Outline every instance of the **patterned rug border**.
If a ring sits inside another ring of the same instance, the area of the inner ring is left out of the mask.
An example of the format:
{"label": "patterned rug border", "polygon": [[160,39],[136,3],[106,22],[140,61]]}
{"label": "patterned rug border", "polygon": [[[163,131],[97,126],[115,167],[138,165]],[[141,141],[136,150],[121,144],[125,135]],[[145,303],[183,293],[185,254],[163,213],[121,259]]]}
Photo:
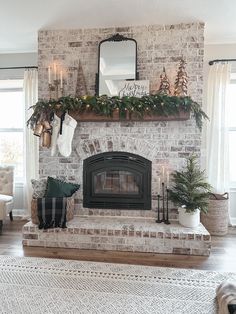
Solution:
{"label": "patterned rug border", "polygon": [[[222,281],[229,279],[236,279],[236,273],[230,272],[221,272],[202,270],[121,264],[47,258],[3,256],[0,257],[0,313],[17,314],[65,313],[96,314],[172,314],[174,309],[174,314],[213,314],[217,313],[216,288]],[[9,295],[14,296],[9,299]]]}
{"label": "patterned rug border", "polygon": [[127,264],[109,263],[60,259],[49,258],[4,256],[0,256],[0,269],[15,271],[19,272],[20,271],[48,273],[56,275],[79,276],[84,277],[89,276],[89,277],[93,276],[97,278],[120,280],[130,280],[146,282],[156,282],[161,279],[162,281],[169,282],[177,282],[190,285],[214,286],[229,278],[236,281],[236,273],[232,272],[214,271],[193,269],[152,266]]}

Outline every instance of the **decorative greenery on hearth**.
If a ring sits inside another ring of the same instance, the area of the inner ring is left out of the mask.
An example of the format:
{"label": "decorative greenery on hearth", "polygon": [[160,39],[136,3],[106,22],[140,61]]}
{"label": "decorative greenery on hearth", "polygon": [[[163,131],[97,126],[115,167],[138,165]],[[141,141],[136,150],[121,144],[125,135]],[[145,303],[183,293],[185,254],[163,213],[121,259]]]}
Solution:
{"label": "decorative greenery on hearth", "polygon": [[181,171],[175,171],[172,175],[172,187],[169,191],[169,197],[171,201],[175,204],[179,206],[184,206],[188,213],[194,212],[198,209],[206,214],[207,211],[209,198],[209,194],[211,190],[211,186],[206,181],[205,171],[202,171],[198,163],[198,157],[195,155],[190,155],[186,160],[186,164],[185,168]]}
{"label": "decorative greenery on hearth", "polygon": [[203,110],[202,110],[200,105],[194,101],[189,96],[181,97],[158,94],[144,96],[141,98],[126,96],[120,99],[118,96],[110,97],[105,95],[101,96],[89,96],[75,97],[68,96],[62,97],[56,100],[55,99],[45,100],[40,100],[32,107],[34,111],[27,124],[34,130],[36,124],[41,122],[43,120],[49,120],[52,113],[60,111],[68,111],[81,113],[91,111],[99,115],[112,116],[114,109],[118,111],[121,118],[125,118],[127,111],[141,118],[145,115],[155,115],[164,116],[177,115],[181,112],[188,112],[192,113],[195,119],[197,126],[201,130],[203,122],[203,119],[209,119]]}

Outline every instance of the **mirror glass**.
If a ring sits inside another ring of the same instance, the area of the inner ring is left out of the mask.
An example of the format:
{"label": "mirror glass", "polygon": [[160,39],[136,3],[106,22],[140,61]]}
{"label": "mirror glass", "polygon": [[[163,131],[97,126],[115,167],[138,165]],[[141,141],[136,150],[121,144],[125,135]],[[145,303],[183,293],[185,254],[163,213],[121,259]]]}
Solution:
{"label": "mirror glass", "polygon": [[98,79],[98,95],[103,95],[114,96],[118,95],[119,87],[119,82],[126,80],[133,80],[137,79],[136,67],[136,63],[137,45],[135,40],[126,38],[118,34],[110,38],[101,42],[99,46]]}

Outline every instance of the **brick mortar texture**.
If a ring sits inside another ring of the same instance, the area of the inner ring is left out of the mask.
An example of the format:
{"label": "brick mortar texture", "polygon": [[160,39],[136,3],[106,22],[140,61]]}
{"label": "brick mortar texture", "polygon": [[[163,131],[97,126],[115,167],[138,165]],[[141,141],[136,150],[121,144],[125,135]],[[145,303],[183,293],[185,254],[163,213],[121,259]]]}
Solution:
{"label": "brick mortar texture", "polygon": [[[89,94],[93,95],[95,88],[95,76],[97,72],[98,54],[98,45],[100,41],[109,37],[118,32],[122,35],[136,39],[138,48],[137,65],[140,79],[148,79],[150,83],[150,88],[153,93],[158,89],[161,71],[164,65],[172,86],[173,86],[177,71],[179,59],[183,57],[187,63],[186,69],[188,74],[188,92],[194,100],[201,104],[202,100],[204,43],[204,24],[199,23],[184,24],[161,26],[157,25],[107,28],[67,30],[43,30],[38,33],[39,98],[48,98],[48,79],[47,68],[54,61],[61,65],[66,72],[65,85],[65,95],[74,95],[77,81],[77,69],[80,61],[82,66]],[[83,159],[90,155],[105,151],[118,150],[134,152],[152,160],[152,188],[153,210],[156,206],[157,179],[160,174],[162,164],[171,170],[179,169],[183,165],[185,157],[194,152],[200,155],[201,139],[201,134],[197,128],[193,119],[187,121],[139,122],[82,122],[78,124],[74,134],[72,154],[69,158],[64,158],[59,154],[54,157],[50,157],[50,151],[40,147],[40,177],[55,176],[82,184],[82,171]],[[82,194],[83,186],[77,196],[77,208],[82,208]]]}

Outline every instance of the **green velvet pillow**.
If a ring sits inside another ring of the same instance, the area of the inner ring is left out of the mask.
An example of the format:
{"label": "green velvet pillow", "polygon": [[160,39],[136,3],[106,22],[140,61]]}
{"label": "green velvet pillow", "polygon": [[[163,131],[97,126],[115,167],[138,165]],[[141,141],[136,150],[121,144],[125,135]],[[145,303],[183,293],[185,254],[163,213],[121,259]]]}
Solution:
{"label": "green velvet pillow", "polygon": [[80,185],[62,181],[51,177],[48,177],[47,182],[47,186],[45,194],[45,197],[71,197],[80,187]]}

